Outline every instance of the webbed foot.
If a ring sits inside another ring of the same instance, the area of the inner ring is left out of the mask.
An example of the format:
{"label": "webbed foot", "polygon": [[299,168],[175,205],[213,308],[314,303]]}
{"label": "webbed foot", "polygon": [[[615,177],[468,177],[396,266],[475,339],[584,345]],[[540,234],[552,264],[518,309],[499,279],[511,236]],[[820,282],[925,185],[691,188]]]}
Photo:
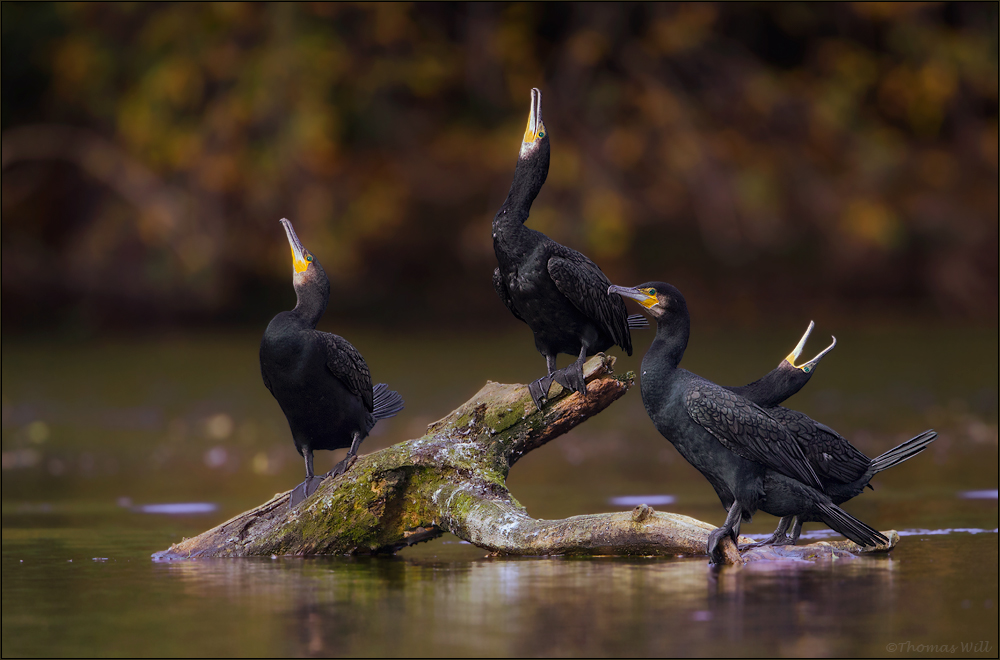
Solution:
{"label": "webbed foot", "polygon": [[738,546],[738,548],[741,552],[748,549],[752,548],[768,546],[777,546],[794,545],[796,541],[784,534],[779,535],[776,533],[764,540],[754,543]]}
{"label": "webbed foot", "polygon": [[[785,516],[780,519],[777,528],[769,538],[759,542],[746,545],[740,548],[741,551],[750,548],[768,546],[776,546],[795,545],[798,535],[796,534],[791,537],[787,536],[787,531],[798,519],[794,516]],[[801,529],[800,523],[797,529]]]}
{"label": "webbed foot", "polygon": [[552,380],[552,375],[546,375],[534,381],[528,385],[528,391],[538,410],[542,409],[544,400],[546,400]]}
{"label": "webbed foot", "polygon": [[583,372],[583,361],[578,361],[562,369],[555,371],[552,375],[553,379],[565,388],[582,394],[586,394],[586,385]]}
{"label": "webbed foot", "polygon": [[352,455],[350,454],[338,463],[335,466],[332,470],[324,475],[324,478],[329,477],[337,477],[347,472],[357,460],[357,455]]}
{"label": "webbed foot", "polygon": [[725,528],[718,528],[712,532],[709,536],[707,544],[707,553],[709,558],[710,564],[721,565],[725,564],[725,558],[720,543],[723,538],[729,533]]}
{"label": "webbed foot", "polygon": [[724,525],[710,533],[707,543],[707,552],[711,564],[721,565],[725,563],[725,556],[721,546],[722,539],[728,534],[739,551],[738,540],[739,532],[742,520],[742,507],[738,502],[734,502],[730,507]]}
{"label": "webbed foot", "polygon": [[294,488],[291,492],[289,500],[289,505],[292,509],[314,493],[322,482],[324,478],[313,476],[305,478],[307,479]]}

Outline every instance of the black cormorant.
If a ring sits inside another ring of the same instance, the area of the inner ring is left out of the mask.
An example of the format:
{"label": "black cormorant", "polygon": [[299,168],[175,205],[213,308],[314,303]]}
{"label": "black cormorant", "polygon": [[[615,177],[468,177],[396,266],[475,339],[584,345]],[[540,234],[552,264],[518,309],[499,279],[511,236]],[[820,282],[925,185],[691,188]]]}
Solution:
{"label": "black cormorant", "polygon": [[760,379],[747,385],[725,388],[750,400],[763,408],[769,408],[777,406],[800,390],[806,385],[814,374],[819,363],[836,345],[836,337],[832,338],[832,343],[812,359],[800,365],[795,365],[816,323],[811,321],[805,333],[789,355],[781,361],[777,367]]}
{"label": "black cormorant", "polygon": [[655,426],[677,449],[681,455],[708,479],[728,512],[725,523],[708,537],[707,551],[712,562],[721,562],[719,542],[728,533],[736,541],[741,523],[759,510],[781,517],[799,515],[817,519],[864,547],[888,543],[883,535],[839,508],[823,490],[823,484],[805,453],[802,441],[758,405],[720,386],[678,367],[686,348],[690,332],[690,318],[684,297],[674,286],[654,281],[635,288],[612,286],[607,291],[637,300],[657,321],[656,336],[643,359],[641,367],[641,391],[645,407]]}
{"label": "black cormorant", "polygon": [[[288,421],[296,448],[305,461],[306,480],[292,491],[289,505],[294,506],[314,492],[324,477],[341,475],[353,464],[360,444],[378,420],[391,417],[404,408],[402,398],[384,384],[373,386],[368,366],[356,348],[340,336],[316,330],[316,325],[328,305],[330,285],[324,270],[312,254],[304,248],[287,219],[281,219],[293,254],[293,284],[297,299],[295,307],[274,317],[265,331],[260,348],[261,370],[264,384],[278,402]],[[322,477],[315,477],[313,470],[313,451],[349,448],[348,454],[333,470]]]}
{"label": "black cormorant", "polygon": [[[539,410],[553,380],[567,388],[582,393],[587,392],[582,367],[586,356],[606,350],[617,343],[631,356],[632,349],[627,310],[622,299],[606,295],[610,282],[597,265],[581,253],[561,245],[539,232],[525,227],[531,205],[547,177],[550,156],[549,137],[542,121],[541,92],[532,88],[529,117],[511,187],[508,196],[493,220],[492,229],[494,249],[499,264],[493,275],[494,286],[501,299],[515,317],[525,322],[532,329],[537,350],[546,358],[547,375],[531,383],[527,388]],[[563,369],[556,369],[556,357],[560,352],[576,356],[577,360]]]}
{"label": "black cormorant", "polygon": [[[815,324],[811,321],[806,332],[791,353],[773,370],[760,379],[746,386],[725,388],[760,406],[772,417],[783,425],[798,438],[805,454],[823,485],[824,491],[837,506],[860,494],[866,486],[871,489],[870,481],[877,473],[900,464],[924,450],[938,435],[932,430],[928,430],[873,459],[869,458],[833,429],[808,417],[803,413],[778,405],[802,388],[813,375],[820,360],[836,346],[836,339],[816,357],[801,365],[795,365]],[[783,516],[772,536],[756,545],[779,545],[794,544],[801,533],[802,523],[811,521],[822,522],[807,516]]]}

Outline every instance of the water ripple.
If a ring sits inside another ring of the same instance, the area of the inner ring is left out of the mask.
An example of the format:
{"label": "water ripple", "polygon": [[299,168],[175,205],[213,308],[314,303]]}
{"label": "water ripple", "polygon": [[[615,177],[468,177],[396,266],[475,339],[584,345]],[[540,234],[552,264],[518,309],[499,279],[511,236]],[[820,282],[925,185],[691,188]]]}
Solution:
{"label": "water ripple", "polygon": [[956,533],[978,534],[983,533],[998,533],[998,528],[991,529],[969,528],[949,528],[945,529],[937,529],[935,530],[925,529],[898,530],[899,536],[922,536],[945,535]]}
{"label": "water ripple", "polygon": [[671,495],[662,495],[621,496],[610,498],[608,501],[610,505],[625,507],[634,507],[643,504],[651,506],[660,506],[675,503],[675,497]]}
{"label": "water ripple", "polygon": [[[989,529],[971,528],[947,528],[943,529],[917,529],[897,530],[900,537],[909,536],[925,536],[946,535],[958,533],[978,534],[985,533],[998,533],[998,528]],[[799,538],[805,541],[817,541],[840,536],[838,533],[828,529],[819,529],[803,532]],[[770,534],[762,533],[752,533],[743,535],[754,540],[763,540],[770,537]]]}
{"label": "water ripple", "polygon": [[966,499],[998,499],[998,489],[992,490],[980,490],[964,491],[959,493],[959,497]]}
{"label": "water ripple", "polygon": [[194,503],[176,503],[152,504],[135,506],[132,510],[138,513],[178,515],[205,514],[215,512],[219,507],[214,503],[192,502]]}

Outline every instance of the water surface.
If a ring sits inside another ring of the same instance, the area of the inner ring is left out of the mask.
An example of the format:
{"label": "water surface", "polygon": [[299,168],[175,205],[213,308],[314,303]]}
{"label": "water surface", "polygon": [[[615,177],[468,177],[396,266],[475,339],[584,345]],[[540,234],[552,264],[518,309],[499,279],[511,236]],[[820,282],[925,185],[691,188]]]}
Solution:
{"label": "water surface", "polygon": [[[254,333],[172,338],[83,346],[3,342],[3,655],[363,655],[725,655],[997,656],[997,331],[875,331],[838,333],[838,347],[807,388],[788,403],[839,429],[872,457],[930,426],[942,435],[924,454],[875,478],[874,488],[845,507],[878,529],[899,529],[903,540],[888,556],[713,570],[702,557],[642,559],[494,558],[450,535],[390,557],[271,558],[153,563],[149,555],[240,512],[301,481],[302,469],[279,409],[259,381]],[[513,468],[507,485],[533,516],[549,518],[630,508],[635,498],[721,525],[725,515],[710,486],[652,429],[636,390],[570,434],[528,455]],[[488,379],[517,383],[534,378],[544,365],[522,333],[484,337],[424,338],[403,345],[377,333],[341,330],[367,357],[375,378],[404,393],[408,409],[396,419],[381,422],[362,448],[365,453],[414,436],[474,393]],[[724,384],[743,384],[773,367],[798,337],[796,328],[784,333],[696,334],[684,366]],[[768,535],[777,520],[760,513],[744,532]],[[634,357],[620,360],[618,370],[636,369],[649,337],[642,337]],[[319,453],[316,463],[328,470],[341,454]],[[810,525],[807,536],[827,537],[820,525]]]}

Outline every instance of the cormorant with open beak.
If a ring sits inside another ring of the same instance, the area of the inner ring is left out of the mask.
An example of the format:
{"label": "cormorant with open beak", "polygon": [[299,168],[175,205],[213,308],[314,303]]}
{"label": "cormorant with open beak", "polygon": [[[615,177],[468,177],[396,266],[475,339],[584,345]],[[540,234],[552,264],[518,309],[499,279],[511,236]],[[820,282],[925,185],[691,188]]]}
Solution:
{"label": "cormorant with open beak", "polygon": [[[815,357],[801,365],[795,365],[815,324],[811,321],[806,332],[791,353],[773,370],[760,379],[746,386],[725,388],[764,408],[766,413],[783,425],[798,438],[805,454],[823,485],[824,491],[837,506],[862,493],[865,487],[873,489],[870,483],[875,474],[900,464],[924,450],[938,435],[932,430],[927,430],[871,460],[836,431],[798,411],[778,405],[802,388],[812,377],[820,360],[836,346],[836,337],[830,345]],[[775,531],[769,538],[754,545],[793,545],[800,536],[803,522],[822,522],[803,513],[803,515],[782,517]]]}
{"label": "cormorant with open beak", "polygon": [[805,453],[802,440],[758,405],[724,388],[679,367],[690,336],[690,315],[683,295],[674,286],[660,282],[651,282],[635,288],[611,286],[608,291],[637,301],[657,322],[656,336],[643,359],[641,367],[641,393],[646,410],[658,430],[712,485],[728,513],[725,523],[710,534],[706,549],[712,562],[721,562],[719,542],[728,534],[736,541],[741,524],[759,510],[781,517],[797,515],[819,520],[864,547],[888,543],[883,535],[841,509],[824,490],[823,484]]}

